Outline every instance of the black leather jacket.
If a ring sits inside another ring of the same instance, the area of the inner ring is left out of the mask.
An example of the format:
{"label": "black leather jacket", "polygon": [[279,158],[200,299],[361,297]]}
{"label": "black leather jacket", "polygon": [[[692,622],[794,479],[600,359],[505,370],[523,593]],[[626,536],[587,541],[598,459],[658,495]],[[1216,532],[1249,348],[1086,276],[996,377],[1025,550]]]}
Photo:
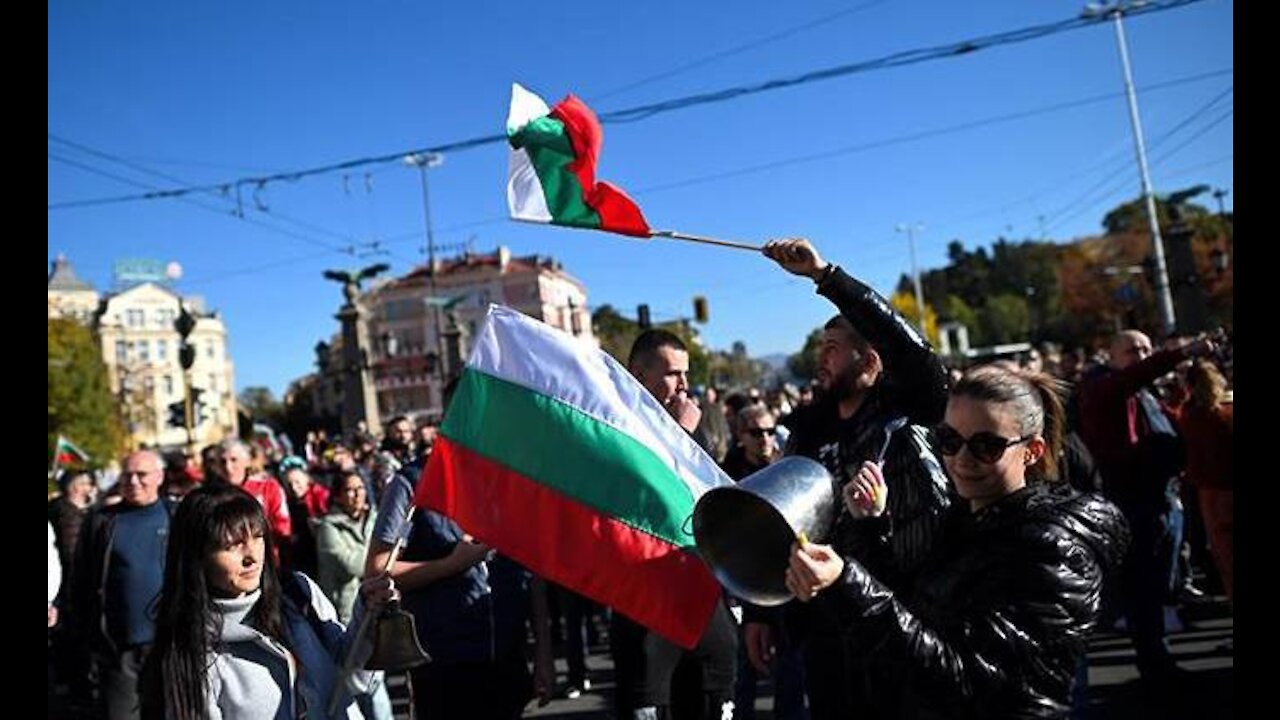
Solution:
{"label": "black leather jacket", "polygon": [[[786,454],[814,458],[829,470],[842,488],[866,460],[875,460],[884,444],[886,422],[905,415],[911,424],[894,433],[884,461],[889,503],[886,517],[853,521],[838,496],[837,519],[829,538],[817,539],[859,559],[893,588],[907,588],[931,549],[950,503],[949,482],[930,445],[927,428],[942,420],[948,396],[947,376],[942,364],[923,337],[870,288],[836,268],[818,285],[817,292],[832,301],[882,358],[884,373],[850,418],[841,419],[834,399],[824,399],[795,413]],[[747,607],[747,621],[782,623],[791,639],[805,646],[805,663],[811,673],[806,680],[812,717],[893,717],[875,697],[873,688],[879,684],[877,667],[857,667],[840,631],[838,597],[826,592],[808,603],[791,602],[777,610]]]}
{"label": "black leather jacket", "polygon": [[888,670],[879,675],[892,680],[876,689],[899,704],[901,717],[1013,718],[1066,718],[1071,682],[1088,634],[1097,622],[1103,578],[1116,570],[1128,543],[1128,528],[1118,508],[1095,494],[1082,495],[1062,484],[1027,487],[974,514],[958,504],[949,515],[941,536],[906,600],[870,574],[858,561],[848,558],[843,578],[821,595],[838,597],[840,621],[870,664]]}
{"label": "black leather jacket", "polygon": [[[829,543],[871,565],[877,576],[896,588],[908,583],[929,551],[949,502],[949,482],[931,447],[927,428],[943,420],[948,395],[947,374],[940,361],[923,337],[870,288],[837,268],[818,286],[818,292],[832,301],[880,355],[885,371],[852,417],[840,420],[835,399],[823,399],[797,413],[786,454],[809,457],[825,465],[842,488],[866,461],[876,459],[887,437],[884,426],[896,417],[906,416],[911,424],[894,434],[885,457],[885,476],[889,491],[888,524],[852,520],[838,497],[839,512]],[[874,552],[864,544],[875,541],[887,545],[888,553]]]}

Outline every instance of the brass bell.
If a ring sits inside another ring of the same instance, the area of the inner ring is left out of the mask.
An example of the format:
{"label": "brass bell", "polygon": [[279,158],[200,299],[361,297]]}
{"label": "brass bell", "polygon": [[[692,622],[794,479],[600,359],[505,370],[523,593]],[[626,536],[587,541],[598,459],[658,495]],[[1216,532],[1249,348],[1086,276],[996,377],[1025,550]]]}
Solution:
{"label": "brass bell", "polygon": [[419,643],[413,616],[400,608],[398,600],[387,603],[378,618],[374,634],[372,652],[364,667],[369,670],[403,671],[432,660]]}

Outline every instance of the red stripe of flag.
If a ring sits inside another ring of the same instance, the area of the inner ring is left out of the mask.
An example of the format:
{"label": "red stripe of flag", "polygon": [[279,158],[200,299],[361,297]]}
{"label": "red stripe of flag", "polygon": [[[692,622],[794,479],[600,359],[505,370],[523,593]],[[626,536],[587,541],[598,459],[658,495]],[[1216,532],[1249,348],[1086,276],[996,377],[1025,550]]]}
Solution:
{"label": "red stripe of flag", "polygon": [[720,586],[699,558],[582,504],[440,436],[417,487],[414,503],[448,515],[467,531],[539,575],[613,608],[653,631],[688,649],[696,646],[720,597]]}
{"label": "red stripe of flag", "polygon": [[650,237],[651,231],[636,203],[619,188],[607,182],[595,182],[597,159],[602,148],[603,132],[597,117],[589,107],[573,94],[569,95],[551,110],[549,115],[564,122],[576,159],[566,168],[577,176],[584,192],[584,201],[601,216],[601,229],[641,237]]}

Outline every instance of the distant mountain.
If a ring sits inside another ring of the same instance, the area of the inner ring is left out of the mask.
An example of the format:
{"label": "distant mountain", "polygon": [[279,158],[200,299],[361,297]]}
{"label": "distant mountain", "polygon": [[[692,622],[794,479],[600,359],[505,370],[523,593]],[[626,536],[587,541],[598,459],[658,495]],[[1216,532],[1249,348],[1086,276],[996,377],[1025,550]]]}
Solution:
{"label": "distant mountain", "polygon": [[772,369],[786,372],[788,355],[784,353],[774,353],[776,354],[767,355],[756,358],[756,359],[769,365]]}
{"label": "distant mountain", "polygon": [[764,379],[765,387],[773,387],[788,382],[795,382],[787,365],[788,355],[784,353],[776,353],[755,358],[760,362],[764,363],[770,368]]}

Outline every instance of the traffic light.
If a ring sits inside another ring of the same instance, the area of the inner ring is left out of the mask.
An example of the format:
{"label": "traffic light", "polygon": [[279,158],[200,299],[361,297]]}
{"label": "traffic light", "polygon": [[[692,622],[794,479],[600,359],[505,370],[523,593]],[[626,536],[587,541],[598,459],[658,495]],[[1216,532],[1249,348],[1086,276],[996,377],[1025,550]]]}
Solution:
{"label": "traffic light", "polygon": [[185,403],[182,399],[172,403],[167,406],[169,415],[167,425],[171,427],[185,428],[186,424],[185,419]]}
{"label": "traffic light", "polygon": [[195,316],[190,313],[185,303],[180,303],[180,315],[175,319],[174,328],[179,333],[181,340],[179,351],[179,359],[181,367],[185,370],[189,370],[193,366],[196,355],[195,347],[188,342],[188,338],[195,328],[197,322]]}
{"label": "traffic light", "polygon": [[648,329],[652,327],[650,312],[650,307],[646,304],[640,304],[637,308],[638,324],[641,329]]}
{"label": "traffic light", "polygon": [[707,324],[709,317],[708,299],[704,296],[695,296],[693,299],[694,313],[695,321],[701,324]]}
{"label": "traffic light", "polygon": [[192,387],[190,389],[191,402],[193,411],[193,425],[200,425],[204,420],[205,408],[201,398],[204,391],[200,388]]}

